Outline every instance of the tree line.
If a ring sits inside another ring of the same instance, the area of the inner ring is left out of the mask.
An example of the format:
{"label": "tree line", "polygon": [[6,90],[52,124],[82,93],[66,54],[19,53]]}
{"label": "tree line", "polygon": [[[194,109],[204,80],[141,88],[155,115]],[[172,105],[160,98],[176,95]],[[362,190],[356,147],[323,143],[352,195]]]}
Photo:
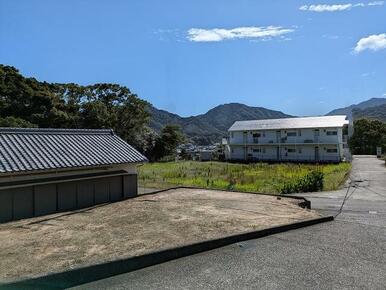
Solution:
{"label": "tree line", "polygon": [[376,147],[382,147],[382,152],[386,153],[386,124],[381,121],[377,120],[363,119],[359,119],[354,121],[354,132],[349,141],[349,145],[350,149],[353,154],[365,154],[372,155],[376,154]]}
{"label": "tree line", "polygon": [[27,78],[21,75],[17,69],[11,66],[0,65],[0,127],[71,128],[79,128],[90,129],[111,128],[122,138],[153,161],[161,159],[174,153],[177,146],[183,141],[184,137],[179,127],[174,125],[166,125],[159,134],[149,128],[150,114],[148,109],[150,104],[131,92],[127,87],[116,84],[104,83],[83,86],[73,83],[66,84],[41,82],[33,78]]}

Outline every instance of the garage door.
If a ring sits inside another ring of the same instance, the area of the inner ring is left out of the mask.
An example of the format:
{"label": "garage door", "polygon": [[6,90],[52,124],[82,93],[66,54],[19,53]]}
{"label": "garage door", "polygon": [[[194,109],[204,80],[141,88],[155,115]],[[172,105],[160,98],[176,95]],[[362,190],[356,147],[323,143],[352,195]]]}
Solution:
{"label": "garage door", "polygon": [[65,182],[67,183],[62,183],[58,184],[57,189],[57,197],[58,211],[63,211],[76,209],[77,207],[77,187],[79,182]]}
{"label": "garage door", "polygon": [[24,188],[17,188],[12,190],[13,196],[13,217],[14,219],[18,219],[27,218],[33,216],[34,212],[34,205],[33,207],[34,201],[33,188],[31,187],[26,187]]}
{"label": "garage door", "polygon": [[105,203],[109,201],[109,183],[107,179],[102,179],[95,182],[95,192],[94,190],[95,198],[95,204]]}
{"label": "garage door", "polygon": [[103,203],[122,200],[124,198],[135,196],[137,193],[137,177],[134,175],[126,175],[122,176],[117,176],[94,179],[89,179],[73,182],[65,182],[53,184],[31,186],[22,188],[4,190],[0,190],[0,222],[4,222],[12,220],[44,215],[54,213],[60,211],[64,211],[87,207]]}
{"label": "garage door", "polygon": [[91,206],[95,204],[94,199],[94,182],[92,181],[85,181],[83,182],[79,182],[77,188],[77,203],[79,208],[82,208]]}
{"label": "garage door", "polygon": [[13,207],[12,194],[11,192],[2,190],[0,193],[0,221],[4,221],[3,222],[12,220],[13,218]]}
{"label": "garage door", "polygon": [[49,184],[47,185],[42,185],[34,186],[34,200],[35,204],[34,211],[34,215],[37,216],[53,213],[57,211],[57,201],[56,188],[56,184]]}
{"label": "garage door", "polygon": [[109,186],[110,200],[113,201],[117,201],[122,199],[123,197],[123,183],[122,176],[118,176],[116,177],[112,177],[108,180]]}

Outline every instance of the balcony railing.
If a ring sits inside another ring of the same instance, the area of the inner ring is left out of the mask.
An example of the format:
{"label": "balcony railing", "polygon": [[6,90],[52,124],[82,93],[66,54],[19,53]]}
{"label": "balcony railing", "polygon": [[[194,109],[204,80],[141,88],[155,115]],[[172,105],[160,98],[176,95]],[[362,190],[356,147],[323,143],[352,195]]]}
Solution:
{"label": "balcony railing", "polygon": [[[243,140],[236,142],[231,139],[230,141],[230,145],[252,145],[256,144],[261,145],[289,145],[294,144],[292,145],[311,144],[339,144],[338,140],[334,141],[330,140],[317,139],[319,140],[311,139],[293,139],[283,138],[279,140],[279,142],[276,140],[263,140],[255,138],[247,140]],[[341,143],[345,144],[345,141]]]}
{"label": "balcony railing", "polygon": [[[247,160],[254,161],[266,160],[267,161],[284,161],[317,162],[338,162],[342,159],[339,155],[321,155],[318,157],[314,155],[304,155],[300,154],[296,155],[288,155],[286,156],[285,154],[278,156],[275,154],[249,154],[246,156]],[[240,155],[240,159],[244,158],[244,157]],[[233,156],[233,158],[237,159],[237,156]]]}

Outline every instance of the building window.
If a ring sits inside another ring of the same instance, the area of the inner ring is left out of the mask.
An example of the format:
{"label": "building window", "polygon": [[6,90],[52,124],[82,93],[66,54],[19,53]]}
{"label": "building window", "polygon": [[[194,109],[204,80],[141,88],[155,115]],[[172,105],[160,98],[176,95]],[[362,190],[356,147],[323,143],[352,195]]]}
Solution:
{"label": "building window", "polygon": [[329,136],[337,135],[337,131],[327,131],[326,135],[327,134]]}
{"label": "building window", "polygon": [[296,153],[296,149],[292,148],[288,148],[287,152],[290,153]]}
{"label": "building window", "polygon": [[302,153],[302,149],[300,147],[298,150],[298,153],[302,154],[300,153]]}
{"label": "building window", "polygon": [[296,131],[291,131],[287,133],[287,136],[290,137],[296,137],[297,135]]}
{"label": "building window", "polygon": [[333,148],[329,148],[325,151],[327,151],[327,153],[337,153],[338,152],[336,148],[332,149]]}
{"label": "building window", "polygon": [[253,152],[256,153],[260,153],[261,151],[261,149],[257,148],[253,149]]}
{"label": "building window", "polygon": [[262,136],[261,135],[260,133],[253,133],[253,138],[257,138]]}
{"label": "building window", "polygon": [[234,138],[234,135],[232,131],[231,134],[231,138]]}
{"label": "building window", "polygon": [[262,153],[266,153],[266,151],[264,147],[262,150]]}
{"label": "building window", "polygon": [[301,130],[298,130],[298,136],[301,136]]}
{"label": "building window", "polygon": [[234,149],[232,147],[231,152],[232,153],[234,153]]}

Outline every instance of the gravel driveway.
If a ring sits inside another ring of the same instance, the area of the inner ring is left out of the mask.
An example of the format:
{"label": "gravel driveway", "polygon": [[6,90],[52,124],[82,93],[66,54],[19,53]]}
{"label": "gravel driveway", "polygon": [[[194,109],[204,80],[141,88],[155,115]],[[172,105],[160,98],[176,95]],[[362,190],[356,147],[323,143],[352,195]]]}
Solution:
{"label": "gravel driveway", "polygon": [[150,195],[144,195],[136,198],[83,210],[23,220],[0,225],[0,280],[3,282],[21,278],[33,277],[52,272],[59,272],[68,269],[142,254],[157,250],[183,245],[228,235],[290,223],[296,221],[315,218],[320,215],[314,211],[300,208],[297,200],[270,196],[209,190],[185,189],[177,189]]}

